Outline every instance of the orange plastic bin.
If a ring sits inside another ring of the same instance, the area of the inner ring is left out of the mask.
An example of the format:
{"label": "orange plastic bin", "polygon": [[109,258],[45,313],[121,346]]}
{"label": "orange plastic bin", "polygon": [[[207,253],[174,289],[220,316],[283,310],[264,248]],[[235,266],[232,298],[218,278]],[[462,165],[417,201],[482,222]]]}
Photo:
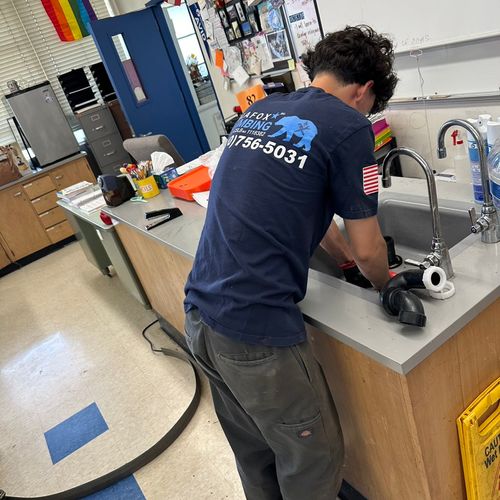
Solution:
{"label": "orange plastic bin", "polygon": [[187,172],[181,176],[173,180],[168,183],[168,188],[172,196],[189,201],[193,201],[192,193],[210,191],[211,180],[208,174],[208,167],[201,166]]}

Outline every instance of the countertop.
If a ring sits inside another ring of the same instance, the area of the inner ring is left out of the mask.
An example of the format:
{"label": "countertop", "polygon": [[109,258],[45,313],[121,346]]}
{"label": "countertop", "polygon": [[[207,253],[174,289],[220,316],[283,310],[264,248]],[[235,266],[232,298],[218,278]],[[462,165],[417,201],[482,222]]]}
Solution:
{"label": "countertop", "polygon": [[[304,300],[299,304],[306,322],[382,364],[399,373],[406,374],[430,355],[500,296],[500,244],[485,244],[480,241],[480,235],[471,235],[451,249],[451,257],[455,272],[453,281],[457,290],[455,297],[444,301],[434,300],[419,292],[426,310],[427,324],[425,328],[405,326],[385,314],[378,301],[378,294],[372,290],[365,290],[313,270],[309,274],[307,294]],[[197,248],[204,222],[206,210],[195,203],[172,198],[166,190],[146,203],[128,202],[118,207],[106,207],[105,211],[116,220],[129,226],[188,258],[193,259]],[[427,186],[424,180],[393,177],[393,187],[381,191],[380,198],[405,195],[427,196]],[[146,211],[175,206],[181,209],[183,216],[150,231],[144,229]],[[471,198],[471,186],[448,182],[439,182],[437,187],[440,200],[469,202]]]}
{"label": "countertop", "polygon": [[18,184],[27,182],[31,179],[46,174],[52,170],[73,161],[86,157],[86,153],[81,152],[77,154],[59,161],[47,167],[42,168],[39,170],[26,175],[9,183],[0,186],[0,191]]}
{"label": "countertop", "polygon": [[115,224],[111,225],[107,225],[101,220],[100,215],[101,210],[96,210],[90,213],[85,212],[77,207],[59,199],[56,203],[65,210],[70,212],[77,217],[86,221],[90,223],[94,226],[106,231],[113,229]]}

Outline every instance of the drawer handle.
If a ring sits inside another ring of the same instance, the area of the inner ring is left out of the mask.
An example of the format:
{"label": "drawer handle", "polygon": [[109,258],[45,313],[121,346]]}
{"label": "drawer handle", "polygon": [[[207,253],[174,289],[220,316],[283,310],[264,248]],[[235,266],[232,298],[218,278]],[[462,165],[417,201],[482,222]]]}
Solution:
{"label": "drawer handle", "polygon": [[94,131],[99,131],[104,129],[104,126],[100,125],[102,126],[99,126],[95,128],[94,127]]}
{"label": "drawer handle", "polygon": [[41,198],[39,198],[32,200],[32,202],[33,204],[37,203],[41,201]]}
{"label": "drawer handle", "polygon": [[27,188],[32,187],[33,183],[30,183],[25,185],[22,187]]}
{"label": "drawer handle", "polygon": [[107,156],[111,156],[117,153],[116,152],[115,150],[112,151],[104,154],[104,156],[109,157]]}
{"label": "drawer handle", "polygon": [[53,226],[47,229],[46,228],[46,232],[48,232],[54,230],[55,226]]}
{"label": "drawer handle", "polygon": [[22,195],[22,192],[18,192],[14,194],[14,197],[18,197]]}
{"label": "drawer handle", "polygon": [[57,180],[59,180],[63,178],[63,175],[59,175],[54,178]]}

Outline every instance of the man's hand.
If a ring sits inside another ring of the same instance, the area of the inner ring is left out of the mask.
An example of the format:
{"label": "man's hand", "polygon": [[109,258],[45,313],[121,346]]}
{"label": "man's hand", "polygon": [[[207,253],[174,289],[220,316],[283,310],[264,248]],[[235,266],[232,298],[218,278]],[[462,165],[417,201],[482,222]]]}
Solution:
{"label": "man's hand", "polygon": [[343,272],[346,281],[362,288],[371,288],[373,285],[369,280],[365,278],[359,269],[354,260],[341,264],[340,267]]}
{"label": "man's hand", "polygon": [[381,233],[377,217],[375,216],[370,218],[360,219],[345,219],[344,222],[350,242],[350,246],[356,263],[364,276],[379,290],[383,287],[390,278],[389,272],[387,252],[387,245]]}

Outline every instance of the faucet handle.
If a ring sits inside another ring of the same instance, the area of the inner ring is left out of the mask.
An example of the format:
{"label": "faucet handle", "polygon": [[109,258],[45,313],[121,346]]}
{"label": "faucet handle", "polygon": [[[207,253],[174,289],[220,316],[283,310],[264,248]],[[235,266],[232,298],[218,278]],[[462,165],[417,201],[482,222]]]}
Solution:
{"label": "faucet handle", "polygon": [[413,259],[405,259],[405,263],[419,268],[423,270],[425,270],[431,266],[431,264],[429,261],[425,260],[421,262],[418,261]]}
{"label": "faucet handle", "polygon": [[471,223],[471,231],[473,234],[477,234],[482,232],[488,227],[488,223],[487,219],[486,222],[483,217],[479,218],[477,217],[477,213],[475,207],[471,207],[468,211]]}
{"label": "faucet handle", "polygon": [[469,217],[470,217],[471,225],[475,225],[477,221],[477,213],[475,207],[472,207],[468,209]]}

